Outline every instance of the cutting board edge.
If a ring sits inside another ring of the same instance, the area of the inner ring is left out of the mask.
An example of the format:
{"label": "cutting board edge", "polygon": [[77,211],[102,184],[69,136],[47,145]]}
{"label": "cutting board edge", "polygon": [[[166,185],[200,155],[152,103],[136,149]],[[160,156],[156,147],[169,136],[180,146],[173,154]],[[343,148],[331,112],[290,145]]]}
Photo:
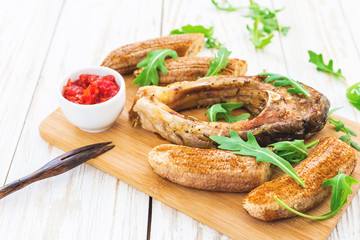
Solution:
{"label": "cutting board edge", "polygon": [[[207,219],[205,219],[200,215],[193,213],[184,212],[180,207],[175,204],[166,202],[166,200],[151,193],[152,192],[145,191],[134,186],[125,179],[119,177],[114,174],[110,174],[106,167],[102,167],[97,165],[93,163],[90,163],[91,165],[112,176],[128,184],[150,196],[159,201],[187,215],[193,219],[202,223],[209,226],[207,223]],[[42,121],[39,126],[40,136],[47,142],[65,151],[68,150],[65,145],[59,144],[56,140],[45,134],[47,126],[54,128],[54,126],[49,126],[49,124],[46,125],[47,119],[54,113],[60,110],[57,109]],[[343,209],[337,214],[336,221],[332,222],[325,227],[329,230],[323,235],[323,239],[327,239],[337,224],[339,220],[356,194],[359,189],[358,187],[354,192],[349,198]],[[243,239],[246,235],[241,234],[241,236],[234,234],[230,231],[227,231],[220,226],[214,226],[214,224],[211,224],[211,228],[212,228],[227,236],[231,238],[236,239],[240,237]],[[347,121],[351,121],[354,124],[358,124],[355,122],[347,119]]]}

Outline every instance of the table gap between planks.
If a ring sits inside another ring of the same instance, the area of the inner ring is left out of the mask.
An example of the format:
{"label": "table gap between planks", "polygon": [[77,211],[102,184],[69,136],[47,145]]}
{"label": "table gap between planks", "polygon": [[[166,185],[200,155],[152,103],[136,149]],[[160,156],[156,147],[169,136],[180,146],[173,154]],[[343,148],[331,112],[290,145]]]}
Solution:
{"label": "table gap between planks", "polygon": [[[347,101],[344,95],[346,88],[358,81],[356,67],[360,66],[360,30],[359,3],[355,1],[324,0],[318,1],[256,1],[262,5],[274,8],[287,8],[278,15],[281,24],[292,27],[287,36],[283,37],[276,33],[272,43],[263,50],[256,50],[248,40],[249,36],[245,26],[252,21],[241,16],[241,12],[229,13],[216,10],[208,0],[139,1],[113,0],[107,1],[93,0],[89,1],[61,0],[52,1],[40,0],[28,1],[17,0],[13,1],[1,1],[0,14],[0,72],[2,76],[0,86],[3,92],[0,96],[0,129],[4,136],[0,140],[0,181],[5,184],[31,172],[62,152],[43,141],[38,134],[39,123],[59,105],[54,97],[55,87],[62,76],[79,67],[99,64],[110,51],[124,44],[166,35],[173,29],[188,24],[214,25],[216,37],[232,51],[232,56],[247,60],[249,65],[249,76],[265,69],[272,72],[285,73],[323,92],[330,99],[332,107],[345,106],[339,113],[357,122],[360,118],[360,114]],[[223,235],[131,187],[88,165],[83,165],[63,175],[34,184],[0,201],[0,229],[3,239],[229,239]],[[360,238],[360,202],[358,193],[329,239],[351,239]],[[324,53],[324,59],[334,59],[336,69],[340,67],[348,80],[345,84],[325,74],[317,72],[308,62],[307,49]],[[216,51],[203,49],[200,55],[214,55]],[[248,1],[241,0],[236,3],[240,6],[248,6]],[[15,88],[19,97],[13,98]]]}

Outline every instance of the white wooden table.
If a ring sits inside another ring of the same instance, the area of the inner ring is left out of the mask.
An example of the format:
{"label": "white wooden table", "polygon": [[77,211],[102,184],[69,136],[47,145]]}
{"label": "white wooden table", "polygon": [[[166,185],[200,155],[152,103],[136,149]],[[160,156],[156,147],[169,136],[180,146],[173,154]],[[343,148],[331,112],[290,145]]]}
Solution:
{"label": "white wooden table", "polygon": [[[188,24],[215,25],[215,36],[232,51],[232,57],[248,60],[249,75],[258,73],[265,69],[270,72],[284,73],[321,91],[330,99],[332,107],[345,106],[337,113],[355,121],[360,121],[360,113],[347,102],[345,95],[347,87],[359,81],[360,55],[360,2],[356,0],[349,1],[329,0],[314,1],[310,0],[287,1],[283,0],[256,1],[263,5],[275,8],[287,7],[278,15],[281,25],[292,27],[286,37],[275,34],[272,43],[263,50],[255,50],[249,39],[249,34],[245,27],[251,21],[243,17],[241,12],[229,13],[216,10],[208,0],[178,0],[174,1],[156,0],[111,0],[107,1],[95,0],[32,0],[0,0],[0,134],[0,183],[5,184],[29,173],[63,152],[48,144],[39,137],[38,127],[41,121],[58,107],[54,89],[62,76],[80,67],[99,64],[110,51],[124,44],[166,35],[173,29]],[[89,165],[84,165],[57,177],[36,183],[0,201],[0,239],[193,239],[227,239],[227,237],[167,206]],[[331,235],[329,239],[360,239],[360,201],[357,195]],[[345,84],[323,73],[317,72],[312,64],[308,63],[307,49],[323,53],[325,59],[334,59],[336,69],[340,67],[348,80]],[[214,51],[205,50],[200,55],[214,55]],[[238,5],[248,5],[248,1],[239,1]]]}

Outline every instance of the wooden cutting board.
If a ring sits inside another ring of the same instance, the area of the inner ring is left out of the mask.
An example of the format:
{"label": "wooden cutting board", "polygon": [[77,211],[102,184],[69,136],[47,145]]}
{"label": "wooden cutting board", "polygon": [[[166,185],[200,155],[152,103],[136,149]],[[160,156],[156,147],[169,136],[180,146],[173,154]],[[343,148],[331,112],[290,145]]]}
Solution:
{"label": "wooden cutting board", "polygon": [[[139,127],[133,129],[129,122],[127,113],[131,106],[137,89],[132,83],[133,77],[125,77],[127,92],[127,100],[125,108],[122,114],[111,129],[101,133],[87,133],[80,130],[67,121],[59,108],[47,117],[40,125],[40,133],[43,139],[53,145],[65,151],[93,143],[105,141],[111,141],[116,145],[114,149],[94,160],[89,161],[88,163],[130,185],[158,200],[186,214],[196,220],[234,239],[327,239],[333,229],[358,190],[360,185],[353,185],[353,193],[349,198],[347,203],[340,213],[330,219],[318,221],[298,217],[274,222],[264,222],[250,217],[242,207],[242,201],[246,194],[242,193],[227,193],[203,191],[183,187],[163,179],[153,172],[147,161],[147,154],[153,147],[167,142],[156,135]],[[335,132],[334,127],[329,124],[312,139],[316,139],[327,136],[339,136],[343,134]],[[307,213],[313,215],[320,215],[329,211],[330,197],[320,205]],[[205,120],[203,108],[182,112]],[[342,119],[348,127],[354,130],[360,129],[360,124],[337,116],[336,119]],[[360,181],[360,164],[358,164],[352,176]],[[281,175],[281,170],[275,169],[274,177]],[[359,143],[359,138],[353,138]]]}

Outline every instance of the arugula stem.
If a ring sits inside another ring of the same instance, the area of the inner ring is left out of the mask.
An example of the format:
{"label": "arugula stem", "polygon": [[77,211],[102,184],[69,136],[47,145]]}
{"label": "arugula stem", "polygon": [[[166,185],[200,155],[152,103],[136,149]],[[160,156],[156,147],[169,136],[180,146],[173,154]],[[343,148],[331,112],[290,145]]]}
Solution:
{"label": "arugula stem", "polygon": [[290,85],[294,87],[286,90],[290,93],[295,93],[304,94],[307,98],[311,97],[309,91],[298,82],[290,78],[279,74],[263,72],[263,73],[258,74],[258,76],[264,76],[266,77],[265,81],[266,83],[270,82],[274,82],[273,85],[277,87],[278,86],[286,86]]}
{"label": "arugula stem", "polygon": [[219,10],[230,12],[236,11],[240,9],[247,9],[250,7],[246,6],[234,7],[231,5],[226,1],[225,3],[227,3],[228,7],[224,7],[218,5],[220,4],[215,1],[216,0],[211,0],[212,4]]}
{"label": "arugula stem", "polygon": [[323,220],[331,217],[335,215],[342,207],[341,205],[338,209],[337,209],[328,213],[324,214],[320,216],[313,216],[302,213],[294,209],[293,209],[284,203],[275,195],[273,195],[273,197],[281,206],[290,211],[300,216],[311,219],[318,220]]}
{"label": "arugula stem", "polygon": [[319,140],[316,140],[307,144],[305,144],[305,147],[308,149],[312,148],[314,146],[319,143]]}
{"label": "arugula stem", "polygon": [[344,142],[350,146],[354,147],[356,150],[360,151],[360,147],[356,142],[351,139],[351,136],[357,136],[357,134],[352,130],[345,126],[345,123],[341,120],[334,120],[331,116],[333,113],[334,112],[338,110],[343,107],[338,107],[340,108],[337,108],[330,110],[328,114],[328,118],[329,122],[335,126],[335,128],[336,132],[343,131],[346,135],[341,136],[339,139]]}
{"label": "arugula stem", "polygon": [[262,148],[258,143],[254,135],[249,131],[247,134],[247,143],[239,136],[237,132],[230,128],[230,137],[220,136],[216,135],[214,136],[210,136],[210,139],[219,144],[218,148],[221,149],[231,151],[235,154],[255,157],[256,161],[267,162],[271,163],[278,167],[291,177],[295,179],[302,187],[305,187],[306,185],[296,172],[288,161],[279,156],[268,148]]}
{"label": "arugula stem", "polygon": [[313,216],[302,213],[294,209],[287,205],[283,202],[274,194],[273,197],[280,205],[291,212],[306,218],[320,220],[329,218],[333,216],[342,209],[341,208],[346,204],[349,195],[352,194],[351,186],[355,184],[359,184],[358,180],[354,178],[341,173],[340,169],[338,173],[335,177],[326,180],[322,182],[322,186],[327,187],[332,187],[332,192],[330,202],[330,212],[327,213],[320,216]]}

